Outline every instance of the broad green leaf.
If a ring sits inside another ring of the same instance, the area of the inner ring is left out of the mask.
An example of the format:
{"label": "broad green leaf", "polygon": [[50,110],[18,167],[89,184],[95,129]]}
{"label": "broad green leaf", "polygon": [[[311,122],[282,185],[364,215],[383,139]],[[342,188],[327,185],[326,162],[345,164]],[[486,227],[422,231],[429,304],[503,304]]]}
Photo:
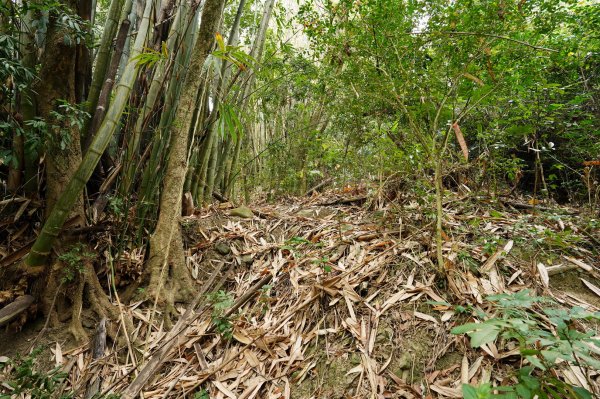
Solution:
{"label": "broad green leaf", "polygon": [[523,399],[531,399],[533,396],[531,390],[526,386],[522,384],[517,384],[515,388],[517,394]]}
{"label": "broad green leaf", "polygon": [[478,329],[481,328],[482,323],[468,323],[463,325],[455,327],[451,330],[451,333],[456,335],[460,334],[464,334]]}
{"label": "broad green leaf", "polygon": [[499,334],[500,330],[498,326],[486,324],[483,324],[483,328],[477,331],[468,334],[471,338],[471,347],[476,348],[488,343],[495,341]]}
{"label": "broad green leaf", "polygon": [[546,368],[540,360],[540,359],[534,356],[525,356],[526,358],[531,364],[544,371],[546,370]]}
{"label": "broad green leaf", "polygon": [[463,398],[466,399],[479,399],[479,396],[476,388],[472,386],[467,384],[463,384],[462,387]]}
{"label": "broad green leaf", "polygon": [[584,399],[592,399],[593,397],[592,393],[591,393],[586,389],[582,387],[578,387],[574,386],[572,388],[578,396],[579,398]]}

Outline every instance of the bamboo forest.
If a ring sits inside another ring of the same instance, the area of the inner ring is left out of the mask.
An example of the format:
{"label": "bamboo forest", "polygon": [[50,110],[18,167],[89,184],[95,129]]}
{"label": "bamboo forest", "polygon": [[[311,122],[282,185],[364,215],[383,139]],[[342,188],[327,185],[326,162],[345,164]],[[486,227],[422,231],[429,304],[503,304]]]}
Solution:
{"label": "bamboo forest", "polygon": [[0,399],[285,399],[350,398],[600,399],[600,0],[0,0]]}

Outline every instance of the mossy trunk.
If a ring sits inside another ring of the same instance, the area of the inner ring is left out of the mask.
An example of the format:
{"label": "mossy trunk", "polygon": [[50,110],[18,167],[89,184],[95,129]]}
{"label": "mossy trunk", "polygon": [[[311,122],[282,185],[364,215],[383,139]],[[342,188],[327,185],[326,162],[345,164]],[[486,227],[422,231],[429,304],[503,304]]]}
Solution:
{"label": "mossy trunk", "polygon": [[150,299],[159,301],[168,311],[173,309],[174,302],[189,300],[192,294],[191,277],[186,269],[179,223],[181,215],[182,195],[188,164],[188,145],[197,95],[203,82],[202,73],[203,64],[214,45],[214,39],[222,17],[224,0],[207,0],[204,4],[198,38],[194,48],[179,103],[171,129],[169,158],[166,167],[160,204],[158,221],[155,230],[150,239],[150,254],[146,272],[149,278],[148,295]]}
{"label": "mossy trunk", "polygon": [[[69,43],[64,38],[65,32],[59,28],[55,20],[51,20],[46,39],[46,45],[41,62],[42,66],[39,73],[40,79],[34,89],[37,95],[38,116],[47,121],[49,125],[58,126],[50,131],[50,142],[46,143],[46,214],[48,216],[81,162],[82,156],[80,144],[80,135],[78,129],[70,124],[68,114],[63,122],[58,121],[53,116],[53,111],[63,113],[59,106],[62,100],[74,105],[76,101],[75,90],[77,59],[77,48],[74,43]],[[71,208],[71,217],[77,215],[83,216],[83,198],[80,193]],[[76,1],[65,1],[64,5],[76,11]]]}

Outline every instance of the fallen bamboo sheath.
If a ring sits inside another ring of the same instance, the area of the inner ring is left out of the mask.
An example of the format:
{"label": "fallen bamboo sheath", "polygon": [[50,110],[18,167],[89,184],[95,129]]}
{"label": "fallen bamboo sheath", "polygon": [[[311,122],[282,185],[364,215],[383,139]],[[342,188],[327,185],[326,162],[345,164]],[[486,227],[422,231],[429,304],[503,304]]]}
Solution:
{"label": "fallen bamboo sheath", "polygon": [[[179,339],[172,339],[185,331],[185,330],[197,316],[195,309],[206,290],[204,288],[201,293],[186,311],[173,328],[167,335],[165,339],[168,343],[159,350],[148,362],[133,381],[121,394],[121,398],[126,399],[133,399],[138,395],[150,378],[154,376],[161,366],[167,359],[168,355],[179,341]],[[269,283],[273,277],[271,273],[262,278],[249,289],[248,292],[239,298],[224,315],[224,317],[229,317],[242,306],[265,285]],[[206,331],[206,335],[214,330],[214,324]]]}

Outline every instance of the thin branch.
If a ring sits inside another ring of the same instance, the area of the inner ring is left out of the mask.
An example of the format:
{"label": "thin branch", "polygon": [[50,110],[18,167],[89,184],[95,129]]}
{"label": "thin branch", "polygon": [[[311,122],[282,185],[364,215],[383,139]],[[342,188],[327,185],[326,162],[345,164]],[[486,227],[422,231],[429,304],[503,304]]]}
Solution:
{"label": "thin branch", "polygon": [[470,36],[487,37],[499,39],[509,41],[538,50],[552,52],[556,53],[560,50],[552,49],[548,48],[534,45],[527,42],[516,39],[506,36],[494,34],[486,33],[475,32],[455,31],[423,31],[419,32],[407,32],[407,34],[412,35],[427,35],[442,34],[452,36]]}

